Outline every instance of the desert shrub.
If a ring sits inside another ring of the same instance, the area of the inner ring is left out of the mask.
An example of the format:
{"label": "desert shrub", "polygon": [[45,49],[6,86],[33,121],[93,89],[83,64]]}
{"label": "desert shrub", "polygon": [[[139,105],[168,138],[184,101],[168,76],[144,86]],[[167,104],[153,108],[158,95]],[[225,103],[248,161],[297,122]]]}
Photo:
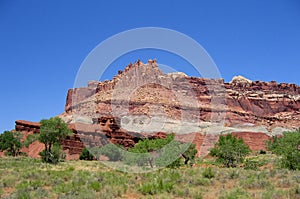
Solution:
{"label": "desert shrub", "polygon": [[235,179],[239,178],[240,174],[239,170],[234,169],[230,171],[229,172],[229,179]]}
{"label": "desert shrub", "polygon": [[251,199],[251,195],[246,191],[240,188],[236,188],[236,189],[231,190],[223,193],[221,197],[219,198],[222,199]]}
{"label": "desert shrub", "polygon": [[[203,178],[196,178],[194,184],[197,186],[207,186],[211,184],[211,182],[210,178],[205,177]],[[210,175],[209,177],[211,177]]]}
{"label": "desert shrub", "polygon": [[16,156],[18,155],[22,145],[21,144],[21,134],[18,132],[17,132],[6,131],[1,134],[0,135],[0,151],[5,151],[5,155],[10,156]]}
{"label": "desert shrub", "polygon": [[110,161],[119,161],[123,159],[124,150],[120,146],[113,144],[108,144],[102,147],[97,151],[95,149],[91,152],[97,154],[96,156],[103,155],[109,158]]}
{"label": "desert shrub", "polygon": [[79,159],[82,160],[94,160],[94,155],[91,153],[90,152],[87,148],[84,148],[81,153]]}
{"label": "desert shrub", "polygon": [[293,182],[291,179],[287,178],[281,178],[283,179],[278,179],[276,182],[276,186],[282,188],[288,188],[292,186]]}
{"label": "desert shrub", "polygon": [[263,199],[278,198],[288,198],[288,193],[283,190],[271,188],[270,189],[263,192],[261,198]]}
{"label": "desert shrub", "polygon": [[182,163],[181,158],[182,147],[180,142],[176,141],[173,141],[169,143],[162,148],[157,151],[157,155],[155,159],[155,165],[159,166],[160,167],[164,167],[175,168],[180,167]]}
{"label": "desert shrub", "polygon": [[247,159],[245,162],[244,168],[248,170],[258,170],[259,165],[258,161]]}
{"label": "desert shrub", "polygon": [[7,175],[9,176],[4,176],[1,180],[0,185],[1,185],[0,187],[4,187],[5,188],[9,187],[13,187],[15,186],[15,182],[19,180],[18,179],[17,176],[11,175]]}
{"label": "desert shrub", "polygon": [[174,183],[172,182],[166,182],[160,177],[158,177],[151,182],[143,183],[138,189],[138,191],[145,195],[147,194],[154,195],[158,193],[166,192],[170,193],[173,189],[174,187]]}
{"label": "desert shrub", "polygon": [[93,181],[95,182],[90,182],[88,186],[89,188],[97,192],[99,192],[100,191],[102,187],[100,183],[97,181]]}
{"label": "desert shrub", "polygon": [[222,163],[223,164],[227,167],[236,167],[238,163],[242,163],[244,159],[250,152],[250,150],[248,146],[243,143],[245,142],[241,139],[239,139],[235,136],[231,136],[233,135],[229,134],[225,136],[220,136],[219,140],[210,151],[210,155],[215,156],[217,157],[217,161]]}
{"label": "desert shrub", "polygon": [[268,179],[266,173],[262,172],[258,173],[249,173],[249,174],[246,178],[241,180],[240,183],[240,184],[243,188],[254,189],[262,189],[271,188],[273,187],[269,180]]}
{"label": "desert shrub", "polygon": [[0,197],[1,199],[2,195],[4,192],[1,186],[0,189]]}
{"label": "desert shrub", "polygon": [[266,154],[266,151],[265,150],[261,150],[260,149],[259,154],[264,155]]}
{"label": "desert shrub", "polygon": [[38,139],[39,134],[31,134],[27,135],[27,136],[23,143],[24,146],[27,147],[31,144]]}
{"label": "desert shrub", "polygon": [[298,185],[294,187],[295,188],[290,189],[289,194],[290,198],[300,198],[300,186]]}
{"label": "desert shrub", "polygon": [[300,170],[300,129],[296,130],[298,131],[290,132],[284,132],[282,137],[273,137],[273,140],[267,142],[268,150],[272,151],[272,153],[282,156],[281,161],[281,165],[283,168],[287,168],[293,170]]}
{"label": "desert shrub", "polygon": [[215,177],[215,175],[216,175],[214,170],[210,167],[207,168],[206,167],[202,173],[202,175],[205,179],[206,178],[210,179]]}
{"label": "desert shrub", "polygon": [[197,192],[193,192],[191,195],[191,198],[196,199],[203,199],[203,195],[202,192],[198,191],[195,191]]}

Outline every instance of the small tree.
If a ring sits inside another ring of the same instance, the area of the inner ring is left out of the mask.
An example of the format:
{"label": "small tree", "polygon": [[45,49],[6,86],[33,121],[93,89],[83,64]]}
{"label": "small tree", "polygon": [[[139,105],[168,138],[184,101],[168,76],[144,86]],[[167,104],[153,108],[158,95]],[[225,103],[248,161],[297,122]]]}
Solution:
{"label": "small tree", "polygon": [[196,147],[195,144],[191,143],[192,144],[186,143],[189,144],[187,149],[182,155],[182,156],[185,160],[184,159],[184,164],[186,164],[186,166],[189,162],[193,162],[195,158],[197,153],[197,149],[194,147]]}
{"label": "small tree", "polygon": [[235,136],[231,136],[233,135],[229,134],[225,136],[220,136],[218,142],[214,144],[216,145],[210,151],[210,155],[215,156],[217,157],[217,161],[221,162],[223,164],[227,167],[236,167],[238,163],[242,163],[244,159],[250,152],[250,150],[248,146],[243,143],[245,142],[241,139],[239,139]]}
{"label": "small tree", "polygon": [[21,134],[18,132],[5,131],[6,132],[2,132],[4,133],[0,135],[0,151],[6,151],[7,156],[8,155],[17,156],[19,153],[20,149],[22,145],[21,144]]}
{"label": "small tree", "polygon": [[132,148],[127,151],[132,152],[125,155],[125,162],[129,164],[136,164],[140,166],[144,166],[148,165],[151,167],[157,166],[162,167],[169,167],[173,168],[178,167],[182,165],[182,160],[181,162],[182,156],[185,160],[185,164],[188,164],[189,161],[193,161],[197,152],[194,144],[188,143],[184,143],[174,140],[175,135],[171,134],[166,136],[168,138],[156,139],[145,139],[141,140]]}
{"label": "small tree", "polygon": [[52,163],[57,163],[59,159],[63,158],[62,154],[62,150],[60,144],[64,138],[68,135],[72,134],[72,132],[68,127],[68,126],[64,121],[57,117],[54,117],[47,120],[41,120],[40,125],[41,123],[40,132],[38,139],[40,142],[44,143],[45,147],[45,148],[40,154],[45,162]]}
{"label": "small tree", "polygon": [[268,150],[272,151],[275,154],[282,156],[281,161],[281,166],[293,170],[300,170],[300,129],[296,130],[298,131],[292,132],[284,132],[282,137],[278,138],[279,137],[274,137],[272,141],[267,142]]}
{"label": "small tree", "polygon": [[[156,157],[158,157],[159,153],[164,153],[164,151],[160,150],[162,147],[168,144],[174,139],[174,135],[168,135],[167,138],[159,139],[143,139],[138,142],[135,146],[127,150],[131,153],[126,154],[125,158],[125,162],[129,164],[136,164],[139,166],[143,166],[150,165],[150,167],[154,167]],[[170,156],[167,157],[170,158]]]}
{"label": "small tree", "polygon": [[94,158],[95,158],[93,154],[91,153],[90,152],[87,148],[84,148],[81,153],[79,159],[82,160],[94,160]]}

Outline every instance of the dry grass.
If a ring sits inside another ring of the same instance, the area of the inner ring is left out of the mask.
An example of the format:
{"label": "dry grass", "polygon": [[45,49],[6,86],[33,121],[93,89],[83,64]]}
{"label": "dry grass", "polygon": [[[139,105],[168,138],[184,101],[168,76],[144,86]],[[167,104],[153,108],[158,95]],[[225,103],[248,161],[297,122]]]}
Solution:
{"label": "dry grass", "polygon": [[[284,169],[276,169],[276,167],[272,166],[275,160],[273,156],[265,156],[250,157],[264,163],[256,170],[246,170],[243,168],[223,168],[213,163],[211,159],[203,160],[199,161],[194,167],[184,167],[177,169],[164,169],[149,173],[136,174],[119,172],[105,166],[101,163],[96,161],[73,161],[63,162],[57,165],[51,165],[43,163],[39,160],[27,158],[0,158],[0,198],[203,198],[207,199],[214,198],[300,198],[300,171],[291,171]],[[209,172],[207,168],[212,168]]]}

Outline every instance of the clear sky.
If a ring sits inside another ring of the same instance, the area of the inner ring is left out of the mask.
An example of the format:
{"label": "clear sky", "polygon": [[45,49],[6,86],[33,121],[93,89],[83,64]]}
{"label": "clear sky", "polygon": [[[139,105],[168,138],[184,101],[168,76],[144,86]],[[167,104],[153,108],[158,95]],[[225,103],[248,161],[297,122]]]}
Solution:
{"label": "clear sky", "polygon": [[[204,1],[200,0],[190,1],[163,0],[139,1],[130,0],[126,1],[109,1],[91,0],[87,1],[65,0],[13,0],[0,0],[0,58],[1,76],[0,80],[1,96],[0,108],[1,112],[0,125],[0,132],[14,128],[14,121],[20,119],[36,121],[54,116],[63,112],[67,90],[73,86],[76,73],[84,59],[92,49],[102,41],[115,34],[129,29],[148,26],[174,29],[189,36],[201,44],[210,55],[218,67],[223,78],[229,82],[234,75],[242,75],[252,80],[256,80],[284,82],[300,84],[300,0],[210,0]],[[184,69],[184,62],[173,60],[163,52],[135,52],[122,59],[117,60],[107,73],[107,78],[112,76],[111,72],[120,69],[139,58],[146,62],[148,58],[157,58],[158,62]]]}

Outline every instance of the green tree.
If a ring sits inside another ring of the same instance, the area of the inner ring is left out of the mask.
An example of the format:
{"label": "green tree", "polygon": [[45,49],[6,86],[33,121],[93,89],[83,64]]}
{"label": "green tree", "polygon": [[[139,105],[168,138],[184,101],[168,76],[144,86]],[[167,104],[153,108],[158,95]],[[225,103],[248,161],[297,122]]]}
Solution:
{"label": "green tree", "polygon": [[22,145],[21,142],[21,137],[22,135],[18,132],[4,131],[3,134],[0,135],[0,151],[6,151],[6,154],[9,155],[16,156],[18,155]]}
{"label": "green tree", "polygon": [[282,167],[287,168],[293,170],[300,170],[300,129],[297,130],[293,132],[284,132],[282,137],[273,137],[273,140],[267,142],[268,151],[269,150],[273,152],[273,153],[278,155],[282,157],[281,159],[281,163]]}
{"label": "green tree", "polygon": [[132,149],[131,147],[128,151],[131,153],[127,153],[124,159],[126,163],[131,164],[136,164],[140,166],[145,166],[147,165],[151,167],[157,166],[162,167],[170,167],[172,168],[181,166],[182,162],[182,156],[185,160],[185,164],[188,164],[189,161],[193,161],[197,152],[194,144],[188,143],[182,143],[178,141],[174,140],[175,135],[171,134],[165,138],[159,139],[146,139],[140,140]]}
{"label": "green tree", "polygon": [[215,156],[217,157],[217,161],[222,163],[223,164],[227,167],[236,167],[238,163],[242,163],[244,159],[250,152],[250,150],[248,146],[243,143],[245,142],[241,139],[239,139],[235,136],[230,135],[232,134],[228,134],[224,136],[220,136],[218,142],[216,142],[214,146],[215,147],[210,150],[210,155]]}
{"label": "green tree", "polygon": [[195,144],[191,143],[187,143],[188,145],[187,149],[185,151],[182,155],[182,156],[185,160],[184,163],[187,164],[190,162],[193,163],[195,159],[197,153],[197,149],[195,148]]}
{"label": "green tree", "polygon": [[56,163],[61,159],[63,158],[63,152],[60,145],[62,141],[67,135],[71,135],[72,131],[68,128],[68,126],[64,121],[57,117],[54,117],[47,120],[41,120],[40,122],[41,126],[40,129],[40,133],[38,139],[41,142],[45,145],[45,148],[40,154],[45,162],[52,163]]}
{"label": "green tree", "polygon": [[154,160],[163,152],[160,149],[164,146],[168,144],[174,139],[174,135],[170,134],[164,139],[148,139],[148,138],[140,140],[134,147],[128,149],[128,152],[125,157],[125,162],[129,164],[136,164],[139,166],[144,166],[149,165],[150,167],[154,167]]}
{"label": "green tree", "polygon": [[94,160],[94,158],[95,158],[93,154],[91,153],[90,152],[87,148],[84,148],[81,153],[79,159],[82,160]]}

